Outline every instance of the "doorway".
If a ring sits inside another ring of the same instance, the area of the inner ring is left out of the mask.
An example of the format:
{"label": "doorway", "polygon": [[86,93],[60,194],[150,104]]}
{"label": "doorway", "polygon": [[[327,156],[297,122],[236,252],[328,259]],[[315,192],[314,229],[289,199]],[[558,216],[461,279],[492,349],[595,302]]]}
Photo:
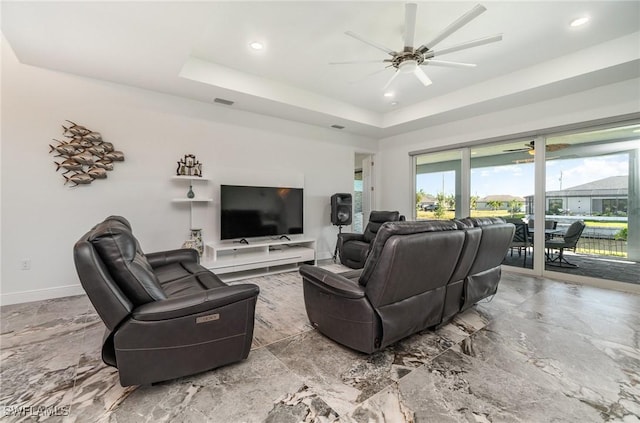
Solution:
{"label": "doorway", "polygon": [[353,213],[353,219],[352,228],[354,232],[362,234],[368,222],[369,215],[372,209],[373,199],[373,168],[374,158],[372,154],[366,153],[355,153],[354,162],[354,180]]}

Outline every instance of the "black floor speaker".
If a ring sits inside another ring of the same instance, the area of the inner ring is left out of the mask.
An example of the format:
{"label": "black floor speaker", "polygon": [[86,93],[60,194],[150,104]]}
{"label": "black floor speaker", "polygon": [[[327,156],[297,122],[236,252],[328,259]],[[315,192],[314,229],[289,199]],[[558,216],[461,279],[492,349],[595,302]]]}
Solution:
{"label": "black floor speaker", "polygon": [[352,224],[352,195],[348,193],[337,193],[331,196],[331,221],[333,225],[343,226]]}

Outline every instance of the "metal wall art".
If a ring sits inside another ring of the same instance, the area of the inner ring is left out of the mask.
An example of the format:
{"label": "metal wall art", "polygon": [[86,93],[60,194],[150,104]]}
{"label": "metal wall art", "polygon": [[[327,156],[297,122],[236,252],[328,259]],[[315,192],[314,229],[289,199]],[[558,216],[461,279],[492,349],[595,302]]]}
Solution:
{"label": "metal wall art", "polygon": [[202,177],[202,164],[196,160],[195,155],[187,154],[181,159],[177,162],[178,166],[176,172],[177,176],[193,176]]}
{"label": "metal wall art", "polygon": [[103,179],[107,177],[107,171],[113,170],[114,162],[125,160],[123,152],[115,150],[112,143],[103,141],[100,133],[67,120],[70,125],[66,126],[62,125],[64,141],[54,139],[59,145],[49,145],[51,149],[49,153],[56,152],[55,157],[60,157],[60,161],[54,161],[57,171],[63,169],[64,184],[71,182],[73,187],[83,184],[90,184],[96,179]]}

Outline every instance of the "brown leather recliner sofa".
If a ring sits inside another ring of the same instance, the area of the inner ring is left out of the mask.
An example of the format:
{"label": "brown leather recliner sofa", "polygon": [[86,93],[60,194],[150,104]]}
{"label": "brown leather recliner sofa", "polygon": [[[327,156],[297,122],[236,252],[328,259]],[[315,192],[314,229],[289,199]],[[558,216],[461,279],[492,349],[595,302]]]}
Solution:
{"label": "brown leather recliner sofa", "polygon": [[302,276],[306,310],[310,321],[321,333],[346,346],[365,353],[372,353],[421,330],[439,325],[482,299],[495,294],[501,275],[500,265],[513,237],[514,226],[499,219],[466,219],[458,221],[387,222],[381,226],[371,246],[363,271],[338,274],[311,265],[304,265],[299,269]]}
{"label": "brown leather recliner sofa", "polygon": [[121,386],[153,383],[193,374],[242,360],[248,356],[252,341],[256,300],[259,293],[258,286],[251,284],[228,286],[214,274],[199,264],[199,257],[194,249],[182,249],[144,254],[132,233],[130,223],[121,216],[111,216],[91,229],[74,245],[74,260],[81,283],[94,307],[106,326],[102,349],[102,359],[107,364],[118,368]]}

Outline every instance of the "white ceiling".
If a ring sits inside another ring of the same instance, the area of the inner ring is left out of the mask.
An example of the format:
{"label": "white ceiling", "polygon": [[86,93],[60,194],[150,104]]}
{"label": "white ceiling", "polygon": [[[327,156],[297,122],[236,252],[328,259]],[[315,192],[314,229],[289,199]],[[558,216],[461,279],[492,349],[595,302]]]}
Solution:
{"label": "white ceiling", "polygon": [[[396,51],[403,48],[404,2],[304,2],[54,2],[2,1],[2,32],[22,63],[110,81],[212,103],[216,96],[236,102],[230,107],[328,127],[333,124],[345,125],[344,131],[379,138],[411,130],[633,78],[640,77],[640,1],[483,1],[488,10],[438,45],[436,49],[502,32],[503,41],[446,55],[441,59],[478,64],[475,69],[456,69],[428,66],[423,68],[434,84],[424,87],[411,75],[401,75],[390,89],[396,96],[384,98],[383,87],[394,71],[390,68],[366,77],[384,68],[385,64],[329,65],[330,61],[385,59],[391,56],[344,34],[348,29]],[[477,3],[464,1],[418,2],[415,47],[427,41]],[[583,27],[569,28],[571,19],[587,14],[592,20]],[[256,40],[265,43],[263,51],[252,51],[247,44]]]}

